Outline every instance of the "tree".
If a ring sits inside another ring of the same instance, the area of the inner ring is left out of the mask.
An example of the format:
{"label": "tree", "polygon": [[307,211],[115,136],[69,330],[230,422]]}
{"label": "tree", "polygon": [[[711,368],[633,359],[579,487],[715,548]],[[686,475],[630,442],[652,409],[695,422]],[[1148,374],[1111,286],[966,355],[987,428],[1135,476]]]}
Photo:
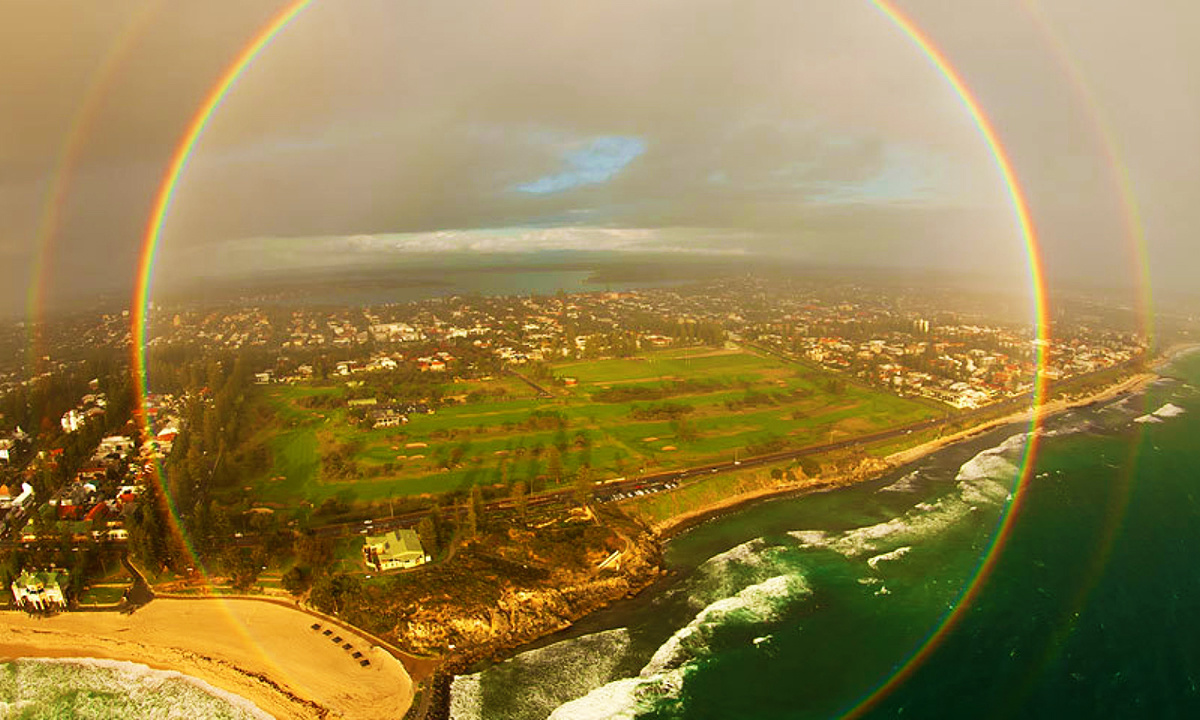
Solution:
{"label": "tree", "polygon": [[523,481],[519,481],[513,485],[512,497],[515,511],[521,523],[525,523],[526,519],[528,500],[528,495],[526,485]]}
{"label": "tree", "polygon": [[325,575],[318,579],[313,585],[309,600],[313,607],[325,613],[338,614],[346,608],[350,600],[358,596],[361,588],[361,583],[356,577],[343,573],[338,573],[333,575]]}
{"label": "tree", "polygon": [[430,510],[429,519],[432,525],[437,547],[444,547],[449,538],[448,535],[449,529],[443,517],[440,505],[435,504]]}
{"label": "tree", "polygon": [[419,537],[425,553],[431,556],[435,556],[439,549],[439,544],[436,530],[433,521],[430,517],[425,517],[416,525],[416,531]]}
{"label": "tree", "polygon": [[318,536],[312,532],[302,534],[296,544],[297,557],[301,564],[314,568],[325,568],[333,561],[333,542],[331,538]]}
{"label": "tree", "polygon": [[483,507],[481,491],[477,485],[471,488],[471,495],[467,510],[467,517],[465,531],[465,535],[468,540],[472,540],[477,536],[481,522],[483,513]]}
{"label": "tree", "polygon": [[295,565],[281,576],[281,584],[285,590],[295,596],[300,595],[311,586],[312,580],[312,572],[307,568],[297,565]]}
{"label": "tree", "polygon": [[593,483],[591,477],[591,470],[589,465],[585,464],[579,467],[577,471],[574,486],[574,492],[576,501],[582,505],[586,505],[591,498]]}
{"label": "tree", "polygon": [[242,591],[249,589],[257,579],[265,557],[258,551],[253,551],[247,548],[230,547],[225,552],[223,561],[233,587]]}
{"label": "tree", "polygon": [[562,455],[560,449],[556,446],[551,446],[548,456],[547,465],[547,473],[549,476],[552,484],[559,484],[562,479],[563,470],[562,463]]}

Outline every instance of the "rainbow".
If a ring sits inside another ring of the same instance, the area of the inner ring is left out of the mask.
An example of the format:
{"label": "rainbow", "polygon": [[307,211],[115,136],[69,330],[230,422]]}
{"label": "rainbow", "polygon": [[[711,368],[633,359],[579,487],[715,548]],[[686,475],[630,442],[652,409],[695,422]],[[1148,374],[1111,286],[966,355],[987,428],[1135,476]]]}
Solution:
{"label": "rainbow", "polygon": [[[200,138],[217,108],[249,65],[313,0],[294,0],[278,12],[257,32],[223,72],[192,117],[172,156],[154,200],[152,210],[144,230],[132,308],[132,341],[134,382],[140,405],[139,417],[142,431],[147,437],[151,436],[147,410],[148,395],[146,342],[149,319],[149,297],[157,247],[161,238],[162,229],[180,178]],[[156,464],[153,470],[154,478],[167,502],[173,532],[182,539],[194,567],[200,568],[196,553],[181,529],[178,512],[165,485],[162,470]]]}
{"label": "rainbow", "polygon": [[[1036,0],[1020,0],[1023,6],[1042,36],[1094,123],[1094,133],[1108,162],[1109,174],[1121,206],[1123,223],[1132,267],[1135,269],[1136,311],[1147,346],[1146,352],[1151,355],[1158,349],[1153,309],[1147,242],[1138,199],[1117,138],[1083,73],[1068,52],[1064,42]],[[1032,664],[1026,674],[1031,680],[1039,668],[1049,663],[1055,649],[1073,629],[1075,619],[1098,582],[1110,557],[1127,510],[1140,452],[1147,443],[1147,428],[1143,426],[1139,432],[1137,441],[1131,445],[1127,459],[1120,466],[1122,470],[1111,486],[1104,526],[1081,584],[1063,610],[1058,629],[1045,644],[1046,650],[1040,663]]]}
{"label": "rainbow", "polygon": [[[1011,162],[996,131],[981,106],[947,58],[917,26],[888,0],[870,0],[894,25],[910,38],[950,85],[982,135],[1005,184],[1027,254],[1034,300],[1034,379],[1031,401],[1032,412],[1031,427],[1012,501],[1001,517],[991,545],[953,608],[915,652],[866,698],[845,713],[850,717],[862,716],[913,674],[958,623],[980,593],[1010,535],[1033,468],[1047,387],[1045,372],[1049,348],[1047,295],[1039,245],[1028,207]],[[192,118],[175,151],[161,183],[144,233],[132,311],[133,359],[136,386],[142,402],[142,420],[145,431],[145,402],[147,397],[146,350],[151,280],[163,226],[180,177],[197,143],[217,108],[254,58],[314,0],[295,0],[284,7],[257,33],[222,74]],[[171,508],[172,521],[178,529],[177,509]],[[157,482],[162,483],[161,469],[155,468]]]}
{"label": "rainbow", "polygon": [[888,695],[912,676],[963,618],[978,597],[999,560],[1003,548],[1011,534],[1031,477],[1044,415],[1043,409],[1047,388],[1046,369],[1049,346],[1049,319],[1047,293],[1038,239],[1024,194],[1007,153],[994,127],[979,102],[947,58],[921,29],[888,0],[871,0],[872,4],[879,10],[917,46],[952,88],[982,135],[1006,186],[1026,250],[1034,298],[1034,378],[1030,427],[1012,500],[1002,513],[995,533],[974,574],[968,581],[954,606],[917,649],[865,698],[846,711],[842,717],[851,718],[860,717],[876,707]]}
{"label": "rainbow", "polygon": [[1036,0],[1019,0],[1067,77],[1071,86],[1094,122],[1094,132],[1106,158],[1110,176],[1121,205],[1123,221],[1131,263],[1137,274],[1134,280],[1137,293],[1136,310],[1148,346],[1147,353],[1155,351],[1156,341],[1147,241],[1139,201],[1119,141],[1086,78],[1067,50],[1065,43]]}
{"label": "rainbow", "polygon": [[63,143],[56,157],[35,235],[34,253],[29,274],[30,284],[27,292],[26,309],[29,331],[28,344],[28,365],[30,374],[35,376],[41,372],[41,359],[44,354],[40,328],[45,312],[47,277],[54,242],[59,230],[74,171],[91,130],[119,68],[123,66],[129,52],[160,9],[162,0],[151,0],[144,4],[122,30],[92,74],[83,98],[70,124]]}

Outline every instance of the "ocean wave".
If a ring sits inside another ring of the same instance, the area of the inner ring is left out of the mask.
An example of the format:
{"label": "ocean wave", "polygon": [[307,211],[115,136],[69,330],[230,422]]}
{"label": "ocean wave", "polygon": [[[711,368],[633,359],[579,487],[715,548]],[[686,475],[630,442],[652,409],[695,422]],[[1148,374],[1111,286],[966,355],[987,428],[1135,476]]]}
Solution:
{"label": "ocean wave", "polygon": [[682,672],[674,671],[662,675],[648,678],[644,677],[622,678],[595,689],[587,695],[559,706],[549,716],[548,720],[632,720],[655,704],[677,696],[684,682]]}
{"label": "ocean wave", "polygon": [[450,686],[449,719],[454,720],[479,720],[483,718],[482,672],[469,675],[463,675],[455,676]]}
{"label": "ocean wave", "polygon": [[792,531],[787,534],[797,541],[800,548],[828,549],[850,558],[891,552],[902,546],[910,546],[928,537],[941,533],[959,522],[979,507],[1001,505],[1011,500],[1010,487],[1018,472],[1018,466],[1006,456],[1023,449],[1029,433],[1021,433],[1008,438],[996,446],[982,451],[961,465],[956,475],[955,492],[948,494],[933,502],[918,503],[901,515],[886,521],[833,534],[811,530]]}
{"label": "ocean wave", "polygon": [[1058,437],[1091,431],[1095,429],[1095,425],[1091,421],[1083,421],[1069,424],[1059,427],[1039,430],[1039,436],[1048,438],[1053,437]]}
{"label": "ocean wave", "polygon": [[811,594],[811,589],[801,575],[779,575],[757,584],[744,588],[736,594],[714,602],[701,610],[689,624],[678,630],[659,647],[640,673],[642,677],[656,676],[706,652],[712,630],[716,627],[734,621],[753,623],[767,622],[774,619],[783,601],[802,595]]}
{"label": "ocean wave", "polygon": [[213,686],[201,679],[170,670],[158,670],[139,663],[91,658],[24,658],[0,665],[7,669],[0,684],[0,705],[5,711],[2,717],[26,717],[26,711],[36,709],[39,717],[125,717],[149,720],[188,720],[199,717],[221,720],[271,720],[271,716],[247,699]]}
{"label": "ocean wave", "polygon": [[902,477],[895,482],[876,491],[882,493],[886,492],[907,493],[914,492],[917,490],[916,481],[920,474],[920,470],[913,470]]}
{"label": "ocean wave", "polygon": [[700,569],[725,566],[731,563],[736,563],[757,565],[761,562],[762,558],[759,552],[765,545],[764,538],[755,538],[709,558],[701,565]]}
{"label": "ocean wave", "polygon": [[1152,414],[1160,418],[1166,418],[1175,417],[1185,413],[1185,409],[1171,403],[1166,403]]}
{"label": "ocean wave", "polygon": [[947,496],[928,506],[929,510],[913,509],[903,515],[874,525],[855,528],[834,536],[816,536],[808,532],[788,533],[801,542],[799,547],[831,550],[849,558],[879,553],[900,545],[911,544],[931,535],[939,533],[959,521],[970,512],[970,506],[959,498]]}
{"label": "ocean wave", "polygon": [[[562,704],[549,714],[550,720],[629,720],[654,706],[678,697],[693,662],[709,654],[712,635],[720,628],[733,624],[752,625],[774,621],[788,602],[811,594],[811,589],[801,575],[779,575],[741,589],[734,595],[720,599],[703,608],[689,623],[672,634],[655,652],[636,677],[630,677],[614,680],[594,689],[586,695]],[[751,641],[756,648],[769,641],[770,635],[759,635]]]}
{"label": "ocean wave", "polygon": [[871,557],[867,560],[867,564],[873,569],[877,569],[879,563],[897,560],[901,558],[912,550],[912,546],[903,546],[894,550]]}
{"label": "ocean wave", "polygon": [[[585,695],[612,680],[630,645],[630,634],[626,627],[573,638],[522,653],[479,673],[456,677],[451,685],[450,716],[453,720],[477,720],[481,718],[545,718],[547,714],[564,703]],[[537,678],[537,682],[519,696],[506,695],[506,705],[502,709],[485,703],[485,688],[508,684],[515,678]]]}

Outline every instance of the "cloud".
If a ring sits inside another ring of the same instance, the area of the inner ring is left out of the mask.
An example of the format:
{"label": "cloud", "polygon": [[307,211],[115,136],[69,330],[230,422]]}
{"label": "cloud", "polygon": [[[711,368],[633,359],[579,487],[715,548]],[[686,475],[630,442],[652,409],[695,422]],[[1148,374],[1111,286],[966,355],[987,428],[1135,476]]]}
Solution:
{"label": "cloud", "polygon": [[645,151],[646,144],[642,139],[634,137],[608,136],[594,139],[581,148],[572,149],[564,153],[563,161],[568,168],[555,174],[543,176],[534,181],[516,185],[515,189],[521,192],[536,194],[558,193],[583,185],[607,183],[631,162]]}
{"label": "cloud", "polygon": [[[813,257],[988,266],[1020,259],[1021,243],[999,172],[968,112],[927,58],[870,2],[774,0],[611,0],[600,2],[445,0],[435,3],[347,0],[312,4],[253,61],[209,122],[178,186],[164,229],[162,257],[203,259],[237,247],[246,267],[263,267],[309,253],[309,238],[401,238],[414,247],[480,248],[618,242],[607,229],[640,229],[681,250],[703,247]],[[0,144],[0,258],[0,284],[23,297],[40,211],[68,132],[103,61],[117,51],[124,58],[103,85],[73,165],[51,260],[60,286],[79,278],[126,285],[133,276],[151,198],[187,121],[230,60],[279,5],[273,0],[159,3],[149,30],[133,37],[125,31],[150,0],[116,0],[100,8],[21,3],[0,29],[0,137],[19,140]],[[1019,4],[969,0],[953,13],[939,0],[906,0],[904,7],[978,95],[1029,197],[1051,274],[1119,278],[1128,265],[1121,206],[1094,120]],[[1197,274],[1191,234],[1200,217],[1192,198],[1199,183],[1200,51],[1185,35],[1200,6],[1178,0],[1147,0],[1136,8],[1068,0],[1046,9],[1109,116],[1142,206],[1157,264],[1183,279]],[[274,238],[255,259],[249,238]]]}
{"label": "cloud", "polygon": [[742,255],[750,254],[757,236],[735,229],[675,227],[667,228],[633,228],[566,226],[562,227],[519,227],[366,235],[249,238],[225,241],[208,247],[184,249],[163,260],[164,282],[169,282],[300,269],[379,266],[404,262],[418,256],[425,259],[436,255],[451,263],[456,256],[531,256],[541,253],[677,253],[701,256]]}

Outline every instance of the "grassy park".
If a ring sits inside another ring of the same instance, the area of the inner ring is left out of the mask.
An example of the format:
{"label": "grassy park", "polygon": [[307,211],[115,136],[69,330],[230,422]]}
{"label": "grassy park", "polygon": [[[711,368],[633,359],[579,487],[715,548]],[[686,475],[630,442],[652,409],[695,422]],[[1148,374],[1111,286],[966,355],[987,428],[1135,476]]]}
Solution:
{"label": "grassy park", "polygon": [[[350,502],[465,490],[474,485],[493,485],[524,481],[535,490],[572,481],[581,471],[597,480],[673,468],[843,439],[926,418],[941,412],[933,406],[849,383],[839,376],[747,351],[692,348],[657,351],[636,357],[553,364],[551,380],[541,381],[555,396],[541,399],[533,389],[513,376],[447,383],[439,391],[445,401],[431,413],[410,413],[407,425],[373,430],[352,422],[347,382],[331,380],[319,385],[272,385],[259,388],[260,417],[269,418],[260,431],[273,459],[269,470],[251,482],[250,493],[263,503],[285,505],[307,500],[315,505],[335,496]],[[372,379],[364,374],[355,396],[370,396]]]}

